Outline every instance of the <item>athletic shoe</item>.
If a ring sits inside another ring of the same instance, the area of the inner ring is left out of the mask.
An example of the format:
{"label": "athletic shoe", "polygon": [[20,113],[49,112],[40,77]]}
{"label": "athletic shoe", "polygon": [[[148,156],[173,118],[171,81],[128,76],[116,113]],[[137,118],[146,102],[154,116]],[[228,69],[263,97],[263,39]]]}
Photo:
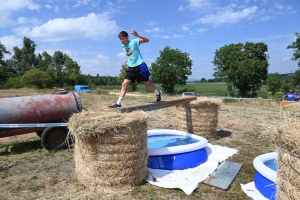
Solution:
{"label": "athletic shoe", "polygon": [[156,95],[156,100],[157,102],[161,101],[161,97],[162,93],[159,89],[159,93],[160,94]]}
{"label": "athletic shoe", "polygon": [[111,106],[107,106],[110,108],[114,108],[121,107],[121,105],[115,103],[115,104]]}

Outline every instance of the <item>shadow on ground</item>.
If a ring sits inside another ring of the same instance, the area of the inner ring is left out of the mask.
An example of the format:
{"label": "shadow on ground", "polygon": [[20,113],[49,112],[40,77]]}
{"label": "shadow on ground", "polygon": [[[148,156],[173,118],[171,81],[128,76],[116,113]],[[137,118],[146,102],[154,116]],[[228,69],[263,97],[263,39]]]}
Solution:
{"label": "shadow on ground", "polygon": [[35,140],[31,141],[19,142],[2,145],[0,149],[0,156],[8,155],[13,154],[21,154],[27,152],[38,150],[43,148],[40,140]]}
{"label": "shadow on ground", "polygon": [[217,131],[217,137],[220,138],[230,137],[232,134],[232,132],[224,130],[219,130],[221,131]]}

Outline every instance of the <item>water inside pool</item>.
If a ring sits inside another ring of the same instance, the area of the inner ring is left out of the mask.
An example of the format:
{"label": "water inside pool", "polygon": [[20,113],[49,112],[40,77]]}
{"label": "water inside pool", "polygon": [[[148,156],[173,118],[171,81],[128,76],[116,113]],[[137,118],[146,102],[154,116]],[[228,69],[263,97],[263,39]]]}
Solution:
{"label": "water inside pool", "polygon": [[148,136],[148,148],[160,148],[176,146],[185,145],[195,143],[200,141],[192,138],[180,135],[154,135],[152,136]]}
{"label": "water inside pool", "polygon": [[278,168],[277,164],[275,160],[276,159],[271,159],[273,160],[270,160],[264,163],[266,166],[273,170],[277,172]]}

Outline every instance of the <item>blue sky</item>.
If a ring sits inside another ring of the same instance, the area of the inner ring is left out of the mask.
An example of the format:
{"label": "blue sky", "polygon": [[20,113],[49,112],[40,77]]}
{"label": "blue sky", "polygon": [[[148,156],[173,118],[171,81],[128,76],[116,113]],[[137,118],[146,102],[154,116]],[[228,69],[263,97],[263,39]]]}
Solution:
{"label": "blue sky", "polygon": [[[139,46],[145,61],[150,67],[159,55],[159,51],[168,46],[189,53],[193,61],[192,74],[189,79],[213,78],[214,66],[210,63],[213,59],[215,51],[221,47],[232,43],[263,42],[268,45],[270,60],[269,72],[289,73],[298,69],[296,61],[291,61],[293,50],[285,48],[295,40],[294,32],[300,32],[300,0],[294,0],[152,0],[17,0],[0,0],[0,42],[6,46],[11,53],[14,46],[22,47],[23,38],[28,37],[37,44],[36,54],[46,50],[51,56],[57,50],[65,52],[81,66],[81,73],[86,74],[105,76],[117,76],[120,72],[121,65],[125,62],[126,56],[122,49],[117,36],[122,29],[128,31],[135,29],[139,34],[149,38],[150,42]],[[5,59],[11,58],[7,54]],[[131,34],[129,38],[135,38]]]}

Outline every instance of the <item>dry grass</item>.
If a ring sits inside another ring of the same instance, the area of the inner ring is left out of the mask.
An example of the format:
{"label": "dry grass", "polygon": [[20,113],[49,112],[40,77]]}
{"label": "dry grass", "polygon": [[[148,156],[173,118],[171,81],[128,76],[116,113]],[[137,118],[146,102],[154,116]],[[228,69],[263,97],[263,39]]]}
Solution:
{"label": "dry grass", "polygon": [[299,198],[300,194],[300,147],[300,136],[299,131],[300,127],[298,119],[295,121],[287,121],[282,124],[276,128],[274,134],[274,138],[278,147],[277,149],[278,155],[277,161],[278,165],[277,190],[277,199],[293,199],[295,200]]}
{"label": "dry grass", "polygon": [[[76,180],[74,154],[74,149],[68,149],[56,152],[49,152],[41,147],[40,140],[34,133],[24,135],[0,139],[0,176],[1,180],[0,195],[0,199],[120,199],[119,195],[101,196],[90,191],[83,185]],[[277,125],[281,120],[279,106],[252,105],[245,103],[228,103],[221,106],[218,117],[218,128],[224,129],[218,133],[218,139],[211,143],[238,149],[239,153],[230,158],[230,161],[242,163],[243,167],[229,189],[226,191],[202,184],[189,197],[179,189],[167,189],[156,187],[145,182],[141,185],[134,188],[132,192],[123,195],[122,199],[202,199],[242,199],[240,200],[249,199],[240,188],[240,183],[245,184],[254,180],[255,169],[252,164],[254,158],[259,155],[270,152],[275,150],[273,142],[267,133],[267,127]],[[172,107],[148,113],[148,129],[167,128],[173,128],[174,120],[175,107]],[[84,107],[90,111],[102,111],[108,105],[113,104],[117,99],[118,95],[101,95],[90,93],[92,94],[80,94],[81,99]],[[122,106],[135,104],[143,102],[152,102],[156,99],[154,93],[141,96],[126,96]],[[17,96],[47,93],[42,91],[28,90],[24,93],[24,89],[7,92],[2,92],[2,95]],[[124,154],[113,154],[111,157],[107,155],[107,159],[117,159]],[[163,99],[173,98],[164,96]],[[117,137],[115,142],[118,142]]]}

